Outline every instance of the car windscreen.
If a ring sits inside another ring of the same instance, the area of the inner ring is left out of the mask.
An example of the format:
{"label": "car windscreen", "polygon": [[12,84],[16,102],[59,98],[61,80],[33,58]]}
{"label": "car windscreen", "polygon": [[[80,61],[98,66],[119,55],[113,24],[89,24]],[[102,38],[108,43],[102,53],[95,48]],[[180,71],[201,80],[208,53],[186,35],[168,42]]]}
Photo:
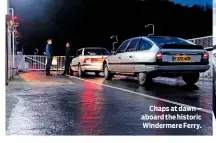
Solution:
{"label": "car windscreen", "polygon": [[169,37],[150,37],[149,39],[153,41],[156,45],[161,46],[172,44],[173,45],[191,45],[193,44],[188,41],[184,40],[183,40],[179,38]]}
{"label": "car windscreen", "polygon": [[88,56],[92,56],[103,55],[111,55],[111,54],[108,50],[104,49],[85,49],[84,51],[84,55]]}

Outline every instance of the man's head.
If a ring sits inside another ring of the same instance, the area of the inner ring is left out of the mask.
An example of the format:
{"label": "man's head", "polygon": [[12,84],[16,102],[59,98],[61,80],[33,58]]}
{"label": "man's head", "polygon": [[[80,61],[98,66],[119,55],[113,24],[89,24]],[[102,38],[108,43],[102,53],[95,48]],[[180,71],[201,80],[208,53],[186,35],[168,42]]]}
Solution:
{"label": "man's head", "polygon": [[52,39],[48,39],[47,42],[47,43],[51,45],[52,43]]}
{"label": "man's head", "polygon": [[70,47],[70,43],[68,42],[66,42],[66,46],[67,48]]}

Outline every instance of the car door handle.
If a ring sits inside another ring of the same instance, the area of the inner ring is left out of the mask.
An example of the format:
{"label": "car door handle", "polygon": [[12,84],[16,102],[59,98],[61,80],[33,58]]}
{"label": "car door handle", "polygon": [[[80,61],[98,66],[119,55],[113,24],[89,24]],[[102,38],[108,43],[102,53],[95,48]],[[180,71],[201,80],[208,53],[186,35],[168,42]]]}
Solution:
{"label": "car door handle", "polygon": [[129,58],[133,58],[133,56],[129,56]]}

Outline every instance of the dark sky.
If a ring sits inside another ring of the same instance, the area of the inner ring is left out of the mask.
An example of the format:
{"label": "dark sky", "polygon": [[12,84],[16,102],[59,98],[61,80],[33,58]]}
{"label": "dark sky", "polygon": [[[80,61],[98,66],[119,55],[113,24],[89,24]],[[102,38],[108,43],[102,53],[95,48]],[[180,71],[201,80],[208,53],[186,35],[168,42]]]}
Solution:
{"label": "dark sky", "polygon": [[[138,0],[59,0],[10,0],[11,5],[15,10],[15,15],[19,16],[21,34],[24,36],[24,40],[20,43],[18,47],[24,45],[24,49],[29,55],[35,48],[39,48],[39,53],[43,53],[46,43],[46,38],[53,38],[55,55],[62,55],[64,52],[64,45],[67,40],[71,41],[75,50],[82,47],[89,46],[102,46],[111,49],[112,42],[109,37],[113,34],[118,34],[120,41],[121,41],[134,36],[147,35],[151,32],[151,29],[145,29],[145,24],[151,23],[155,24],[155,35],[163,35],[176,36],[186,38],[191,38],[204,36],[208,36],[212,34],[212,29],[206,27],[211,27],[212,19],[211,20],[212,15],[208,12],[203,13],[197,8],[189,9],[185,7],[181,7],[168,4],[158,3],[148,6]],[[185,5],[193,6],[195,4],[200,4],[202,5],[211,4],[211,0],[170,0]],[[161,4],[166,6],[170,8],[162,7]],[[153,0],[157,2],[161,0]],[[202,28],[198,27],[202,24]]]}

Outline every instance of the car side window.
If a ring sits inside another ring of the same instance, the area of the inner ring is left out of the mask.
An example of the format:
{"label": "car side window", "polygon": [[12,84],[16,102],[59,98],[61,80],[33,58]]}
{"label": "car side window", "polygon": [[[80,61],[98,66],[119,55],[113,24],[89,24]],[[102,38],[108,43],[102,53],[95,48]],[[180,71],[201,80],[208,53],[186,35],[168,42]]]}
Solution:
{"label": "car side window", "polygon": [[127,48],[128,44],[130,41],[131,40],[126,40],[128,41],[125,41],[121,44],[116,53],[120,53],[125,52],[126,48]]}
{"label": "car side window", "polygon": [[154,46],[149,42],[143,39],[142,38],[139,46],[139,50],[148,50],[152,48],[150,47]]}
{"label": "car side window", "polygon": [[82,50],[78,50],[76,54],[76,57],[78,57],[82,55]]}
{"label": "car side window", "polygon": [[139,39],[135,39],[131,40],[131,41],[129,45],[126,50],[126,52],[136,51],[136,49]]}

